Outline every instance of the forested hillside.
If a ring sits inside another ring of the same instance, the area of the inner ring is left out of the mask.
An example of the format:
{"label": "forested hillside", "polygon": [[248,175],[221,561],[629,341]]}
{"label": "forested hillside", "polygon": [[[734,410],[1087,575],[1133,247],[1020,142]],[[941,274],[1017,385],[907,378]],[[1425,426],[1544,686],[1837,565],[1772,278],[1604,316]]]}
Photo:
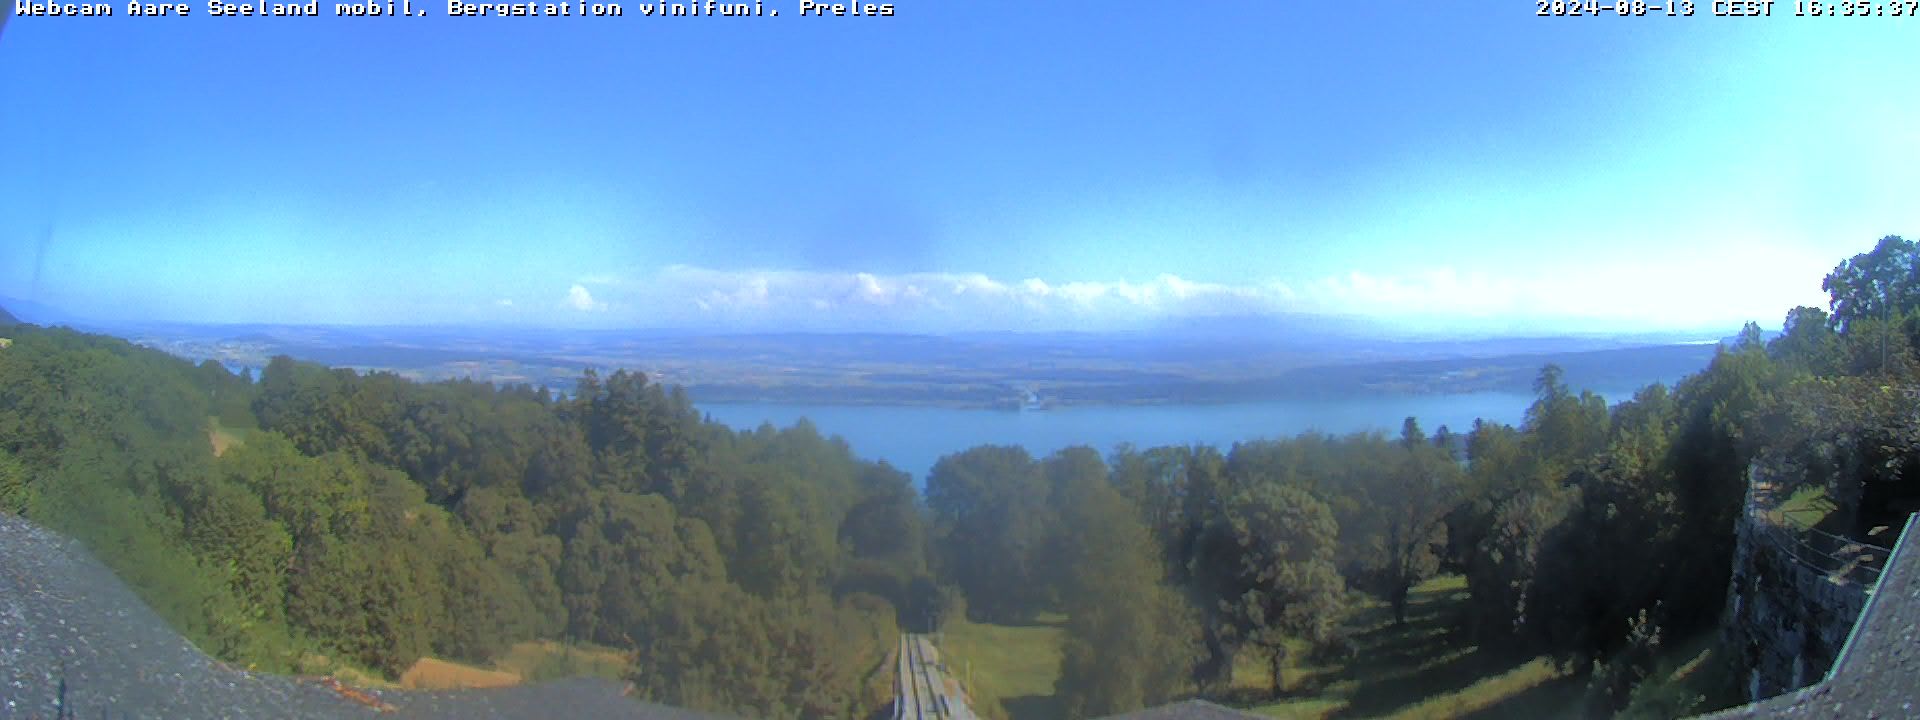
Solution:
{"label": "forested hillside", "polygon": [[[1237,657],[1252,652],[1267,668],[1276,693],[1288,692],[1283,671],[1299,654],[1364,663],[1337,627],[1358,592],[1378,597],[1404,622],[1409,589],[1440,572],[1463,575],[1471,599],[1445,624],[1458,630],[1427,641],[1526,659],[1544,654],[1587,686],[1583,713],[1670,717],[1705,709],[1705,692],[1652,682],[1661,644],[1712,636],[1725,601],[1748,462],[1763,451],[1808,470],[1809,481],[1841,497],[1920,498],[1920,487],[1903,472],[1920,456],[1912,396],[1920,334],[1920,254],[1911,242],[1891,237],[1836,268],[1826,283],[1833,313],[1803,306],[1789,313],[1783,334],[1767,344],[1752,323],[1704,369],[1670,388],[1652,384],[1628,398],[1605,398],[1567,386],[1557,366],[1539,372],[1535,400],[1519,428],[1495,423],[1428,432],[1409,417],[1399,434],[1309,435],[1215,447],[1122,448],[1105,459],[1083,447],[1035,460],[1017,447],[980,447],[947,457],[934,468],[927,485],[935,568],[962,590],[968,615],[979,622],[1016,625],[1056,611],[1069,617],[1056,694],[1070,716],[1091,717],[1227,688]],[[1897,520],[1869,501],[1851,531]]]}
{"label": "forested hillside", "polygon": [[[584,379],[576,399],[555,402],[540,391],[460,382],[429,385],[275,360],[255,384],[212,363],[197,366],[112,338],[22,326],[0,353],[0,504],[84,540],[192,640],[222,659],[271,670],[298,671],[312,655],[339,657],[392,676],[424,654],[483,662],[518,640],[563,637],[627,650],[640,694],[669,703],[770,717],[861,716],[886,700],[868,689],[894,639],[896,610],[915,581],[926,587],[917,537],[921,523],[909,477],[884,465],[865,463],[809,426],[737,434],[701,419],[682,397],[626,372]],[[209,429],[236,433],[241,440],[214,456]]]}
{"label": "forested hillside", "polygon": [[668,703],[768,717],[858,717],[880,708],[895,631],[958,619],[1016,625],[1053,612],[1066,616],[1057,697],[1066,715],[1089,718],[1223,689],[1239,656],[1256,655],[1281,693],[1294,656],[1352,656],[1337,621],[1359,592],[1379,597],[1404,621],[1410,589],[1441,572],[1462,575],[1471,598],[1442,641],[1552,659],[1587,682],[1586,710],[1667,716],[1703,708],[1700,694],[1647,681],[1660,643],[1712,633],[1724,602],[1747,463],[1762,451],[1802,467],[1841,497],[1861,499],[1855,525],[1883,523],[1893,498],[1920,497],[1905,470],[1920,454],[1909,388],[1920,367],[1920,250],[1894,236],[1829,275],[1830,311],[1797,307],[1771,343],[1752,325],[1697,375],[1611,399],[1569,387],[1556,367],[1543,368],[1523,424],[1426,429],[1409,417],[1399,432],[1250,440],[1230,447],[1072,448],[1038,459],[1019,447],[974,447],[942,458],[928,477],[924,502],[905,473],[866,461],[809,425],[738,433],[704,420],[683,396],[633,373],[587,374],[570,400],[537,389],[462,382],[422,384],[275,359],[257,381],[105,337],[19,325],[0,352],[0,506],[83,539],[187,636],[232,662],[291,672],[326,654],[392,675],[425,654],[484,662],[517,640],[557,637],[628,651],[639,694]]}

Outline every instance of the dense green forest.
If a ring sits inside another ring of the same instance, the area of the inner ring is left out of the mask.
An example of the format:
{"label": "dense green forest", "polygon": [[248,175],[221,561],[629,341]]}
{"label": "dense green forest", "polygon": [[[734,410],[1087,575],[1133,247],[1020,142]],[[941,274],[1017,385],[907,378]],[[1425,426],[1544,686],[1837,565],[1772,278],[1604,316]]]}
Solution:
{"label": "dense green forest", "polygon": [[[1351,591],[1376,595],[1404,614],[1410,588],[1442,571],[1465,576],[1472,600],[1458,626],[1477,643],[1590,668],[1591,709],[1664,715],[1697,708],[1698,698],[1636,691],[1654,642],[1712,631],[1724,603],[1748,461],[1767,451],[1821,476],[1858,480],[1866,496],[1913,494],[1902,473],[1919,448],[1904,387],[1920,367],[1920,250],[1892,236],[1829,275],[1830,309],[1795,308],[1770,344],[1754,325],[1695,376],[1611,400],[1566,386],[1557,367],[1543,369],[1523,424],[1426,429],[1409,417],[1399,432],[1254,440],[1228,447],[1070,448],[1038,459],[1019,446],[966,448],[937,462],[920,497],[910,477],[806,425],[739,433],[704,419],[682,394],[632,373],[586,374],[574,396],[470,382],[421,383],[276,359],[255,379],[97,335],[20,325],[0,329],[13,343],[0,350],[0,506],[81,538],[191,640],[229,662],[299,672],[313,655],[333,656],[391,675],[425,655],[484,662],[521,639],[567,639],[623,649],[639,694],[664,702],[762,717],[865,717],[883,706],[893,634],[961,616],[1012,624],[1057,611],[1068,618],[1058,694],[1070,716],[1095,717],[1219,689],[1242,653],[1256,653],[1276,679],[1294,648],[1342,652],[1336,620]],[[208,438],[224,431],[241,438],[216,454]]]}
{"label": "dense green forest", "polygon": [[[857,461],[846,446],[806,426],[738,434],[702,420],[683,397],[626,372],[584,379],[576,398],[556,401],[538,390],[456,382],[426,385],[275,359],[255,383],[212,363],[195,365],[112,338],[22,326],[4,332],[14,343],[0,353],[0,503],[84,540],[185,634],[215,656],[265,669],[296,671],[309,653],[341,657],[391,676],[424,654],[483,662],[519,639],[568,638],[630,650],[637,689],[664,702],[772,717],[860,717],[888,699],[868,688],[896,634],[895,608],[911,607],[908,589],[930,586],[917,544],[921,519],[909,476],[885,465]],[[215,458],[209,444],[210,418],[222,426],[259,428]]]}

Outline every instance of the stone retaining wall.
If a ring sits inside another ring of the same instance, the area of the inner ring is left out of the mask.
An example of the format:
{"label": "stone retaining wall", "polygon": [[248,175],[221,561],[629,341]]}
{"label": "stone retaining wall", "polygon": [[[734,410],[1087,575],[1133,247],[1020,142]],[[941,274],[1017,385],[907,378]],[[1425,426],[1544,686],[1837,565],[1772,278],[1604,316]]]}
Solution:
{"label": "stone retaining wall", "polygon": [[[1782,542],[1780,529],[1758,512],[1750,501],[1749,511],[1741,516],[1736,527],[1736,553],[1722,630],[1728,647],[1739,651],[1741,664],[1748,672],[1747,692],[1749,702],[1785,693],[1819,682],[1831,667],[1867,600],[1866,586],[1841,574],[1830,573],[1801,561]],[[1749,470],[1749,488],[1776,486],[1758,461]]]}

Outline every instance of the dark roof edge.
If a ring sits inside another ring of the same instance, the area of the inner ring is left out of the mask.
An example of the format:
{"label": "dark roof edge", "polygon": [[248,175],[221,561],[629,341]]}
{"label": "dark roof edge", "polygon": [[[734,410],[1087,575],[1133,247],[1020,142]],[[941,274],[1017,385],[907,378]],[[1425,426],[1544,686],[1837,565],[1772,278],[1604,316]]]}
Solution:
{"label": "dark roof edge", "polygon": [[[1856,640],[1877,610],[1881,582],[1886,578],[1884,572],[1869,593],[1868,598],[1833,663],[1820,681],[1788,693],[1721,710],[1694,716],[1690,720],[1731,720],[1754,717],[1753,713],[1764,707],[1776,712],[1781,709],[1801,706],[1802,701],[1823,693],[1834,681],[1846,665]],[[1909,515],[1901,533],[1893,545],[1894,550],[1883,567],[1890,573],[1909,560],[1907,555],[1917,552],[1912,546],[1920,545],[1920,512]],[[1920,558],[1913,558],[1909,561],[1920,564]]]}
{"label": "dark roof edge", "polygon": [[[1880,584],[1877,579],[1875,587],[1868,596],[1867,600],[1834,661],[1823,679],[1823,683],[1837,676],[1847,664],[1856,639],[1873,615],[1883,593],[1878,592]],[[1901,533],[1893,545],[1893,551],[1882,567],[1886,569],[1882,576],[1900,566],[1906,556],[1916,551],[1910,546],[1920,543],[1920,535],[1916,535],[1916,527],[1920,525],[1920,512],[1909,515]]]}

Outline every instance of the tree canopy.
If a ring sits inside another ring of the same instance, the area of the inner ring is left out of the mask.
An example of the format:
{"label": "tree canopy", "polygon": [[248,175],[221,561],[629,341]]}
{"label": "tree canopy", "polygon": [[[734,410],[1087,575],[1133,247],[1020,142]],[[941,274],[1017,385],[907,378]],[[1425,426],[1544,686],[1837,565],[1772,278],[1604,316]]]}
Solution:
{"label": "tree canopy", "polygon": [[[923,527],[909,480],[891,468],[855,459],[845,444],[804,426],[739,433],[701,419],[680,391],[664,389],[637,373],[588,374],[570,399],[536,388],[464,382],[417,384],[383,372],[363,374],[274,358],[255,384],[210,362],[197,366],[118,339],[24,327],[0,361],[0,508],[25,514],[85,540],[188,636],[224,659],[292,671],[317,652],[392,675],[426,654],[484,663],[518,640],[566,639],[630,650],[637,689],[663,702],[770,717],[839,717],[867,712],[884,701],[862,679],[881,665],[912,587],[931,583],[921,553]],[[242,438],[215,457],[208,434],[220,425]]]}
{"label": "tree canopy", "polygon": [[1749,467],[1773,461],[1824,487],[1844,509],[1833,529],[1859,536],[1919,504],[1915,338],[1920,338],[1920,252],[1893,235],[1826,277],[1830,308],[1794,308],[1770,343],[1751,324],[1705,368],[1670,387],[1652,384],[1617,402],[1568,386],[1558,366],[1543,367],[1521,424],[1478,422],[1463,434],[1405,419],[1398,433],[1308,434],[1214,446],[1067,448],[1038,459],[1018,445],[962,448],[935,463],[921,495],[906,472],[861,458],[807,422],[740,432],[703,419],[683,392],[635,372],[585,373],[571,397],[540,388],[457,381],[428,384],[275,358],[255,381],[209,361],[197,365],[111,337],[18,325],[0,356],[0,512],[20,513],[82,539],[185,635],[224,659],[292,671],[320,653],[392,675],[426,654],[484,662],[519,640],[558,639],[604,644],[625,651],[636,690],[661,702],[772,718],[870,715],[890,698],[872,683],[900,629],[931,631],[963,609],[978,622],[1015,623],[1064,612],[1066,636],[1057,691],[1068,714],[1087,718],[1222,689],[1242,651],[1256,651],[1280,690],[1290,648],[1327,642],[1357,591],[1379,596],[1404,621],[1410,588],[1442,571],[1464,576],[1468,595],[1460,632],[1481,648],[1597,662],[1601,702],[1617,710],[1660,636],[1709,632],[1723,608]]}

